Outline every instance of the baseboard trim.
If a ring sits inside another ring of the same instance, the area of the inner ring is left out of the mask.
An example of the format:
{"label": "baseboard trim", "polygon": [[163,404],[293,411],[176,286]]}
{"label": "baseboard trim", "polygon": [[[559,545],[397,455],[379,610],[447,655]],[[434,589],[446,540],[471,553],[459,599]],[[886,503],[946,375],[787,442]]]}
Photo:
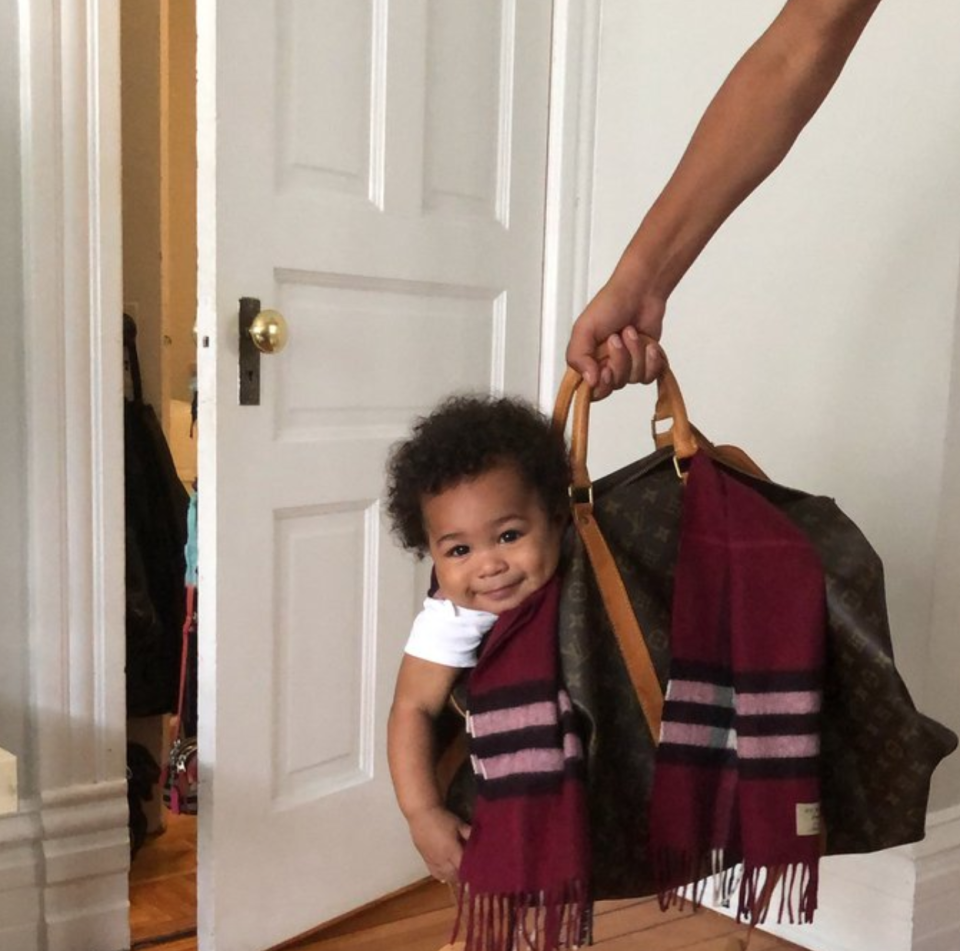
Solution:
{"label": "baseboard trim", "polygon": [[914,907],[914,930],[912,951],[956,951],[960,946],[960,908],[956,897],[960,894],[960,805],[931,815],[928,820],[926,840],[914,847],[917,854],[917,877]]}
{"label": "baseboard trim", "polygon": [[60,789],[44,795],[40,811],[44,862],[44,915],[48,951],[105,951],[130,947],[128,877],[130,864],[126,783],[114,781]]}
{"label": "baseboard trim", "polygon": [[131,947],[129,920],[128,881],[126,872],[112,875],[101,875],[48,887],[45,898],[46,951],[118,951]]}
{"label": "baseboard trim", "polygon": [[960,805],[928,815],[926,837],[922,842],[866,855],[830,856],[822,861],[818,912],[812,925],[765,925],[763,929],[812,951],[955,951],[960,945],[960,914],[956,897],[960,892]]}
{"label": "baseboard trim", "polygon": [[830,856],[821,861],[820,870],[819,906],[813,925],[765,925],[764,929],[812,951],[907,951],[911,950],[916,870],[910,847],[902,847],[866,855]]}
{"label": "baseboard trim", "polygon": [[0,817],[0,947],[7,951],[38,951],[41,946],[41,889],[40,885],[42,866],[38,841],[40,825],[34,803],[21,801],[19,812]]}
{"label": "baseboard trim", "polygon": [[22,802],[20,813],[0,818],[0,947],[7,951],[114,951],[130,946],[129,917],[129,848],[126,782],[107,782],[63,788],[46,793],[42,799]]}

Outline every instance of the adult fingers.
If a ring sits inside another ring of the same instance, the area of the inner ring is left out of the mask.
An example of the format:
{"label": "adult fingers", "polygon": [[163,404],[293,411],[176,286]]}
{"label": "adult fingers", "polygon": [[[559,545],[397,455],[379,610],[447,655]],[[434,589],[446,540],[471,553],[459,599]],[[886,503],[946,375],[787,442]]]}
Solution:
{"label": "adult fingers", "polygon": [[601,372],[600,367],[595,357],[597,342],[588,326],[579,321],[573,325],[566,352],[566,362],[581,374],[591,387],[597,387],[601,381]]}
{"label": "adult fingers", "polygon": [[628,327],[623,334],[623,342],[630,358],[630,364],[628,382],[632,383],[645,382],[645,367],[646,361],[645,354],[646,346],[634,327]]}
{"label": "adult fingers", "polygon": [[606,339],[606,357],[602,364],[602,371],[609,370],[606,382],[611,390],[621,388],[631,381],[631,375],[633,371],[633,358],[620,333],[613,333]]}
{"label": "adult fingers", "polygon": [[630,366],[628,378],[629,383],[650,383],[656,380],[665,366],[665,359],[659,345],[644,338],[632,327],[625,329],[623,336],[623,342],[630,356]]}
{"label": "adult fingers", "polygon": [[662,350],[657,344],[648,344],[645,351],[645,370],[640,382],[645,383],[652,383],[660,376],[666,367],[666,359]]}

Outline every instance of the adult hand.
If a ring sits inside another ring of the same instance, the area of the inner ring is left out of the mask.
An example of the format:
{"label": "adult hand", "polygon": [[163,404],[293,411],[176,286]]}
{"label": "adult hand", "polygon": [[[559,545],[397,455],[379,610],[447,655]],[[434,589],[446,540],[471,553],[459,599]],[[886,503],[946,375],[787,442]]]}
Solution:
{"label": "adult hand", "polygon": [[649,383],[655,380],[665,365],[665,358],[657,343],[642,340],[641,334],[656,341],[660,338],[665,307],[664,300],[639,292],[615,273],[590,302],[573,325],[566,353],[567,363],[582,374],[593,390],[593,399],[599,400],[629,383]]}

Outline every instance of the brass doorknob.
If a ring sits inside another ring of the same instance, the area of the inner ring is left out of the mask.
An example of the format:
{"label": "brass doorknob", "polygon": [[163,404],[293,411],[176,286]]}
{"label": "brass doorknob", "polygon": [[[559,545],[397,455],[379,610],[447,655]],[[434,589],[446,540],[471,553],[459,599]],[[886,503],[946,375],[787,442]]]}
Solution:
{"label": "brass doorknob", "polygon": [[288,341],[289,333],[286,320],[277,310],[261,310],[252,321],[248,332],[256,348],[266,354],[272,354],[283,350]]}

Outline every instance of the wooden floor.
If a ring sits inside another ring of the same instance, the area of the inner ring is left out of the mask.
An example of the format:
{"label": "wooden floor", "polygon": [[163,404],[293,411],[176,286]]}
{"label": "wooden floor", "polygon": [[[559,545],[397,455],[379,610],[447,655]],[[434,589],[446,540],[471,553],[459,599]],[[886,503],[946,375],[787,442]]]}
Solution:
{"label": "wooden floor", "polygon": [[[162,834],[150,837],[138,852],[132,863],[130,875],[130,922],[133,947],[147,948],[148,944],[174,936],[195,935],[197,914],[196,883],[196,817],[166,814],[167,829]],[[164,951],[182,951],[181,947],[166,943],[157,946]],[[185,947],[197,947],[193,937],[193,944]]]}
{"label": "wooden floor", "polygon": [[[134,948],[154,948],[158,951],[196,951],[196,884],[195,819],[171,816],[167,832],[149,841],[138,854],[131,871],[131,925]],[[429,880],[411,890],[329,925],[307,938],[283,946],[285,951],[437,951],[448,941],[453,919],[453,899],[448,887]],[[731,937],[745,935],[745,928],[709,910],[662,913],[654,900],[644,900],[598,903],[595,920],[595,947],[603,951],[727,951]],[[758,931],[750,940],[749,951],[799,951],[797,946]]]}

